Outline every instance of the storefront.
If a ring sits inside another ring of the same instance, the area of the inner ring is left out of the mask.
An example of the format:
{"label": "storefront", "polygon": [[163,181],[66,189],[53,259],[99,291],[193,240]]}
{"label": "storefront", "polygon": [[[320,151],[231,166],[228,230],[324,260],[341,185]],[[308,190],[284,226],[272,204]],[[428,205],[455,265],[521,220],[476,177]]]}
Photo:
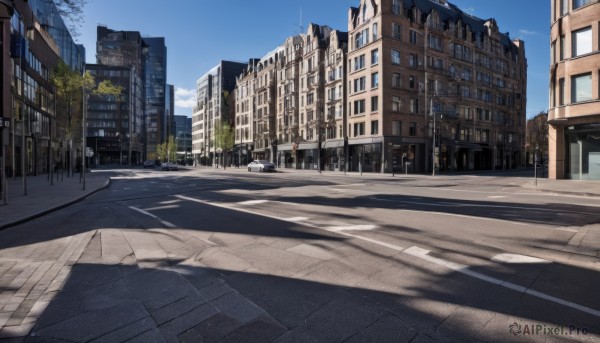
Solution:
{"label": "storefront", "polygon": [[565,176],[570,179],[587,180],[600,180],[600,124],[582,124],[580,125],[569,126],[564,128],[565,138]]}

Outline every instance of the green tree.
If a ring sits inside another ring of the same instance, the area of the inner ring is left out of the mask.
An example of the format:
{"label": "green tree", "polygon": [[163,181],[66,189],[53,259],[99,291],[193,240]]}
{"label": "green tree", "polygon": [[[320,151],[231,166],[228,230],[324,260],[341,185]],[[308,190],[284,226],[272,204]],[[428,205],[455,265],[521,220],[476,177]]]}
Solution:
{"label": "green tree", "polygon": [[161,143],[157,147],[157,153],[158,157],[162,162],[173,161],[177,161],[177,144],[174,136],[169,136],[166,142]]}
{"label": "green tree", "polygon": [[61,60],[51,75],[51,80],[54,86],[57,102],[61,104],[61,108],[66,108],[66,116],[57,114],[56,124],[58,136],[57,141],[64,140],[68,142],[68,148],[69,164],[68,172],[72,174],[73,162],[72,154],[75,140],[79,139],[83,139],[82,134],[83,104],[83,93],[101,96],[110,96],[115,97],[117,101],[121,101],[122,87],[115,85],[109,80],[104,80],[97,85],[95,79],[89,72],[85,72],[83,75],[73,70]]}
{"label": "green tree", "polygon": [[214,136],[215,134],[215,148],[221,150],[224,157],[223,162],[223,166],[225,170],[226,168],[227,160],[226,162],[227,153],[232,150],[235,142],[235,131],[233,127],[227,122],[217,122],[215,125]]}

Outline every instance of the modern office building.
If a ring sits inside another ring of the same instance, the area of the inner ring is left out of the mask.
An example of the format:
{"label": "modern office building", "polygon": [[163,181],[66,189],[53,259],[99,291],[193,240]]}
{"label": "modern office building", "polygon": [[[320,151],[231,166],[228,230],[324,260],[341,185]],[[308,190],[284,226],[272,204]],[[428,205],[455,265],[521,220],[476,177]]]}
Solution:
{"label": "modern office building", "polygon": [[146,93],[145,98],[145,135],[146,152],[148,159],[152,160],[157,158],[157,146],[168,140],[169,132],[173,129],[171,125],[173,118],[169,118],[167,111],[173,114],[168,103],[166,102],[167,92],[167,50],[164,37],[144,37],[143,39],[146,45],[145,54],[145,89]]}
{"label": "modern office building", "polygon": [[235,105],[234,97],[230,96],[236,85],[236,77],[241,74],[248,64],[244,63],[228,61],[222,61],[197,80],[197,105],[193,108],[192,123],[192,152],[194,155],[195,163],[217,165],[217,155],[221,153],[215,147],[214,129],[216,124],[227,122],[234,127],[235,113],[234,109]]}
{"label": "modern office building", "polygon": [[593,0],[551,0],[551,33],[550,100],[548,116],[549,130],[549,177],[555,179],[600,180],[600,14],[600,2]]}
{"label": "modern office building", "polygon": [[[64,158],[64,151],[61,147],[67,144],[66,111],[56,102],[54,90],[50,75],[61,59],[61,47],[47,30],[48,26],[43,24],[51,14],[51,9],[57,10],[51,5],[36,11],[27,1],[0,1],[0,62],[3,71],[0,77],[0,143],[4,145],[0,150],[1,160],[4,166],[3,170],[9,175],[35,175],[48,172],[58,159]],[[65,38],[62,42],[74,48],[75,59],[80,62],[82,57],[60,17],[56,17],[53,30],[62,34]],[[81,113],[79,108],[73,108],[73,113]],[[82,66],[75,63],[74,67]],[[76,137],[71,135],[74,142]]]}
{"label": "modern office building", "polygon": [[[107,96],[90,96],[88,105],[87,146],[94,150],[96,158],[94,161],[100,164],[113,163],[135,165],[143,162],[144,140],[146,136],[145,122],[146,76],[146,55],[148,46],[138,31],[123,31],[111,30],[104,26],[97,26],[96,57],[98,63],[85,66],[96,78],[98,83],[104,80],[110,80],[123,88],[123,95],[118,98]],[[115,141],[119,144],[117,148]]]}
{"label": "modern office building", "polygon": [[523,41],[511,40],[507,34],[501,33],[495,19],[483,20],[467,14],[445,0],[361,0],[358,7],[350,9],[348,19],[349,40],[347,77],[348,89],[347,131],[350,170],[389,172],[395,167],[415,172],[425,172],[434,169],[451,170],[506,169],[524,165],[526,89],[526,74],[527,66]]}
{"label": "modern office building", "polygon": [[180,164],[187,165],[192,163],[192,118],[188,117],[184,115],[174,115],[174,128],[175,132],[173,136],[175,137],[175,141],[177,145],[177,162]]}
{"label": "modern office building", "polygon": [[89,99],[86,119],[87,123],[87,146],[95,152],[90,165],[94,166],[110,164],[135,165],[143,163],[143,124],[142,120],[144,92],[143,82],[140,75],[131,68],[122,66],[115,66],[96,64],[87,64],[86,69],[95,79],[98,83],[108,79],[115,85],[122,87],[122,94],[117,98],[110,96],[90,95]]}

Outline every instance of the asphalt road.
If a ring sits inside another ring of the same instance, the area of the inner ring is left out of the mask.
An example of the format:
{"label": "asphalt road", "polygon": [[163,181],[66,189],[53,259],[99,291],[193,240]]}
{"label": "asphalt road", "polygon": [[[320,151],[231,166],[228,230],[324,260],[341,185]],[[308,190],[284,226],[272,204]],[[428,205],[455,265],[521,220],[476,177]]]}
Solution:
{"label": "asphalt road", "polygon": [[[207,341],[422,342],[445,341],[533,342],[598,341],[600,337],[600,266],[598,250],[584,243],[600,231],[600,199],[530,193],[496,177],[443,176],[437,179],[317,176],[309,174],[218,172],[203,170],[171,172],[140,170],[114,178],[111,186],[82,202],[26,224],[0,232],[0,261],[9,260],[40,274],[38,282],[57,283],[55,292],[40,294],[21,308],[23,327],[30,320],[32,329],[24,341]],[[37,318],[26,317],[26,312],[43,302]]]}

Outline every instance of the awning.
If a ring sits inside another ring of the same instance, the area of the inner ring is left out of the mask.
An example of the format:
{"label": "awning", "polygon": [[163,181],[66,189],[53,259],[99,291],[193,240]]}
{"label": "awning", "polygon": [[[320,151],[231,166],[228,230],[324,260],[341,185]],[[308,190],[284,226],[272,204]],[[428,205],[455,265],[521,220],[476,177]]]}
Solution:
{"label": "awning", "polygon": [[372,138],[368,138],[350,139],[348,142],[349,145],[358,145],[373,144],[380,143],[384,140],[383,139],[382,137],[374,137]]}
{"label": "awning", "polygon": [[344,147],[344,140],[329,140],[331,141],[326,141],[322,143],[322,149],[329,148],[335,148]]}
{"label": "awning", "polygon": [[318,149],[318,143],[308,142],[303,142],[299,143],[296,149],[299,150],[309,150]]}

